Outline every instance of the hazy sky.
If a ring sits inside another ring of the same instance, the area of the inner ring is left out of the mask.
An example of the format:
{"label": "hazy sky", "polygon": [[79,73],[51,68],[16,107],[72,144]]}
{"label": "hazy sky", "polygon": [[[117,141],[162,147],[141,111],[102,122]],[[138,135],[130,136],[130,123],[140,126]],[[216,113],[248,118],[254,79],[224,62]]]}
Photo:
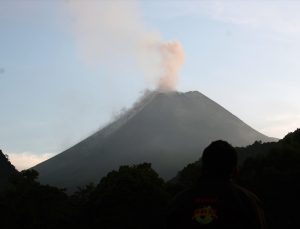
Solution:
{"label": "hazy sky", "polygon": [[280,138],[300,126],[300,13],[300,1],[294,1],[137,1],[114,1],[114,11],[106,11],[110,3],[104,0],[96,1],[89,0],[74,7],[74,1],[57,1],[1,0],[0,8],[0,148],[10,156],[11,160],[19,169],[26,168],[64,150],[97,130],[113,119],[125,107],[129,107],[135,102],[145,88],[155,88],[151,74],[155,75],[152,65],[151,54],[138,52],[135,45],[141,41],[156,39],[163,41],[179,41],[184,50],[185,62],[179,73],[180,76],[177,89],[184,92],[194,90],[201,92],[215,101],[257,130],[269,136]]}

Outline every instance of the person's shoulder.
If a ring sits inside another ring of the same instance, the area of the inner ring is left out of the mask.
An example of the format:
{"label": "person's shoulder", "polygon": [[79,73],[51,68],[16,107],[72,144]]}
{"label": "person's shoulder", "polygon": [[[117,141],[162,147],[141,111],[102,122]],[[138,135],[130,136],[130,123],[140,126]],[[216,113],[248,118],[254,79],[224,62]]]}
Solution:
{"label": "person's shoulder", "polygon": [[175,217],[176,218],[186,209],[188,204],[191,201],[189,201],[192,191],[192,189],[191,188],[187,188],[176,195],[170,203],[166,210],[166,214],[167,220],[168,222],[171,217],[173,222]]}
{"label": "person's shoulder", "polygon": [[252,203],[257,205],[261,207],[262,207],[262,203],[261,201],[254,193],[247,189],[243,187],[242,187],[239,185],[233,183],[232,185],[235,190],[237,190],[238,193],[239,191],[240,196],[244,198],[246,198],[252,202]]}
{"label": "person's shoulder", "polygon": [[190,198],[193,192],[194,192],[193,189],[194,188],[187,188],[177,194],[175,196],[173,200],[173,202],[179,202],[184,201],[189,198]]}
{"label": "person's shoulder", "polygon": [[184,208],[188,206],[191,202],[191,201],[195,195],[196,192],[197,194],[197,189],[194,187],[190,187],[188,188],[187,188],[175,195],[175,196],[169,205],[169,209]]}
{"label": "person's shoulder", "polygon": [[234,187],[234,188],[240,192],[240,195],[244,201],[244,202],[248,202],[249,205],[248,206],[254,211],[252,211],[254,214],[253,219],[255,219],[255,226],[254,228],[266,229],[267,228],[267,224],[265,216],[264,207],[262,201],[252,192],[248,190],[247,189],[235,184]]}

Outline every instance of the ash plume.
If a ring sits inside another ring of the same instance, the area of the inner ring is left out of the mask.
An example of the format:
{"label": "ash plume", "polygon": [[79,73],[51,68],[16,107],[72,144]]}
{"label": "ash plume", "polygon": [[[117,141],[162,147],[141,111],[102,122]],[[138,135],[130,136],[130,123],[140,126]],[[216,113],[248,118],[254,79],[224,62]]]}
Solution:
{"label": "ash plume", "polygon": [[178,78],[177,72],[184,62],[184,58],[183,51],[181,44],[178,42],[172,41],[174,42],[170,42],[166,43],[160,45],[160,52],[162,59],[161,65],[163,71],[160,78],[159,77],[158,89],[161,91],[172,91],[176,89]]}
{"label": "ash plume", "polygon": [[114,69],[117,62],[122,63],[121,66],[125,68],[135,65],[134,67],[139,68],[143,72],[146,82],[155,87],[161,91],[171,91],[176,89],[178,78],[177,72],[184,61],[183,50],[179,42],[163,42],[158,32],[154,30],[149,29],[144,25],[139,7],[137,1],[85,1],[76,0],[67,2],[67,10],[71,13],[73,25],[73,29],[80,52],[80,56],[88,65],[97,66],[101,63]]}

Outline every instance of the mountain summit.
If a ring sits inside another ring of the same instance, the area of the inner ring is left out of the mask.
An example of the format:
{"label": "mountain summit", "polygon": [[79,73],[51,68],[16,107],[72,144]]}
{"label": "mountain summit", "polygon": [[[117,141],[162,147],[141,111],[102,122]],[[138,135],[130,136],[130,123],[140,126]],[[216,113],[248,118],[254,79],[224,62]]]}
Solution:
{"label": "mountain summit", "polygon": [[166,93],[154,92],[149,93],[131,109],[109,125],[65,151],[46,161],[41,163],[34,167],[40,174],[41,182],[62,187],[72,188],[92,182],[97,182],[110,171],[117,168],[121,165],[130,165],[145,162],[150,162],[155,170],[165,179],[171,179],[184,165],[199,159],[204,148],[212,141],[220,139],[226,140],[235,146],[246,146],[258,140],[265,142],[275,141],[275,139],[266,136],[253,129],[228,111],[204,95],[196,91],[187,93],[173,92]]}

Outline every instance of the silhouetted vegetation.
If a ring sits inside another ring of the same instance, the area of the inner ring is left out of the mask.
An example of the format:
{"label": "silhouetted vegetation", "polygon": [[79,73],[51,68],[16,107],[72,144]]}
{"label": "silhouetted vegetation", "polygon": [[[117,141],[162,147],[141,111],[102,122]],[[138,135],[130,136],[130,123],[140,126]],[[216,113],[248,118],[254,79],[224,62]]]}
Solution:
{"label": "silhouetted vegetation", "polygon": [[0,191],[6,186],[9,180],[9,178],[13,175],[17,174],[17,171],[14,166],[10,163],[8,155],[3,154],[1,150],[0,151]]}
{"label": "silhouetted vegetation", "polygon": [[[240,172],[239,183],[257,193],[264,203],[267,212],[269,216],[269,220],[270,228],[300,228],[300,224],[298,216],[300,203],[300,188],[299,184],[300,176],[300,129],[299,129],[293,133],[288,134],[285,138],[277,143],[273,143],[273,146],[269,148],[269,150],[264,152],[264,154],[258,154],[256,157],[247,159],[242,167]],[[257,148],[264,148],[264,144],[260,144]]]}
{"label": "silhouetted vegetation", "polygon": [[166,190],[164,182],[152,168],[150,164],[145,163],[134,166],[121,166],[118,171],[113,171],[103,178],[97,186],[89,185],[75,193],[71,198],[78,204],[86,210],[79,212],[79,218],[87,220],[81,223],[82,227],[95,228],[159,228],[165,207],[169,201],[170,197]]}
{"label": "silhouetted vegetation", "polygon": [[33,170],[25,170],[18,174],[11,177],[9,185],[2,192],[0,196],[0,202],[1,228],[56,228],[60,225],[68,225],[68,214],[69,210],[68,197],[63,190],[53,187],[39,184],[36,180],[38,173]]}
{"label": "silhouetted vegetation", "polygon": [[[116,171],[109,172],[98,184],[89,184],[81,188],[71,195],[67,195],[65,190],[41,184],[37,181],[38,173],[33,170],[27,170],[19,173],[15,172],[10,174],[10,180],[0,192],[0,228],[70,228],[164,228],[164,214],[171,199],[179,192],[194,185],[199,178],[201,170],[201,162],[197,161],[186,166],[175,178],[168,182],[163,181],[148,163],[131,166],[122,166]],[[300,228],[298,217],[300,202],[299,194],[300,190],[298,183],[300,179],[300,129],[288,135],[277,143],[266,143],[256,142],[252,145],[244,148],[236,148],[241,158],[240,165],[240,173],[236,182],[256,193],[264,204],[268,219],[270,229],[285,228]],[[8,159],[1,153],[0,162]]]}

